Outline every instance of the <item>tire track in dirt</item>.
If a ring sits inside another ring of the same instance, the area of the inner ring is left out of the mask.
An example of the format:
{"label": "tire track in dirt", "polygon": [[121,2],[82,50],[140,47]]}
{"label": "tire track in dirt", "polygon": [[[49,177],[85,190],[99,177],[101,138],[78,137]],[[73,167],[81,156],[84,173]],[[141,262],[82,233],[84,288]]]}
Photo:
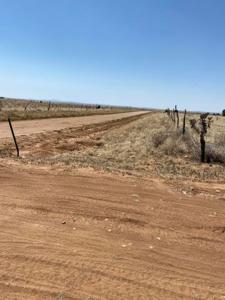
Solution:
{"label": "tire track in dirt", "polygon": [[[148,299],[224,299],[225,293],[224,275],[225,271],[225,234],[221,231],[214,231],[214,229],[225,226],[225,204],[216,198],[212,200],[198,196],[191,197],[172,190],[160,182],[114,175],[105,176],[95,173],[81,176],[53,175],[39,170],[21,171],[15,167],[12,169],[1,166],[0,213],[0,266],[0,289],[2,299]],[[216,217],[210,216],[216,211]]]}

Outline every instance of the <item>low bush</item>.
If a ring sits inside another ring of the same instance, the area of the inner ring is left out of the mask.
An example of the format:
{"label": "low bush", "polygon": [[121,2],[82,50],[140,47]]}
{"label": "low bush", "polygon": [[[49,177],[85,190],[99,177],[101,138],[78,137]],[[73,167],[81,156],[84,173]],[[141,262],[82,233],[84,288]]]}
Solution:
{"label": "low bush", "polygon": [[161,129],[153,133],[152,138],[151,138],[153,146],[156,148],[157,148],[165,143],[165,142],[170,135],[171,134],[164,129]]}
{"label": "low bush", "polygon": [[212,145],[208,145],[206,148],[206,158],[208,163],[220,163],[224,164],[225,162],[225,151],[224,147],[216,145],[210,146]]}

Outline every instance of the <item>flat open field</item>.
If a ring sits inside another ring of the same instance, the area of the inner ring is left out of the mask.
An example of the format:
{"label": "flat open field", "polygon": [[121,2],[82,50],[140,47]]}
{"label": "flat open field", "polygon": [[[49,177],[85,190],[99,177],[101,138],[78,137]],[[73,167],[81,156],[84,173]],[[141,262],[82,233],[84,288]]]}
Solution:
{"label": "flat open field", "polygon": [[0,115],[1,121],[7,121],[9,116],[14,120],[28,120],[37,119],[74,117],[94,115],[101,115],[126,112],[135,111],[135,109],[128,107],[120,107],[103,105],[89,104],[69,103],[63,102],[45,101],[16,99],[0,97]]}
{"label": "flat open field", "polygon": [[[220,164],[201,164],[193,159],[183,140],[182,151],[171,152],[171,144],[167,139],[158,145],[158,136],[164,136],[164,129],[172,130],[165,115],[160,112],[140,115],[128,115],[124,118],[102,120],[100,116],[92,123],[71,124],[58,128],[49,127],[46,131],[26,131],[30,121],[24,122],[24,127],[16,130],[19,134],[18,139],[22,158],[16,159],[13,145],[7,135],[0,142],[0,185],[0,242],[0,289],[2,299],[82,299],[169,299],[225,299],[225,201],[224,166]],[[182,148],[180,142],[176,149]]]}

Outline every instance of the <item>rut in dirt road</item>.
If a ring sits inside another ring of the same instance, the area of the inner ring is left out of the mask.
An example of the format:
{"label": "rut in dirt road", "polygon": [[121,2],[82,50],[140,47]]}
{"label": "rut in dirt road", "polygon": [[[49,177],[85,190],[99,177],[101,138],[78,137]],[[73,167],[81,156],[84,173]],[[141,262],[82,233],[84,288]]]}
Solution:
{"label": "rut in dirt road", "polygon": [[111,175],[104,176],[97,173],[83,173],[78,176],[60,175],[51,175],[47,173],[33,170],[27,171],[0,167],[1,180],[0,199],[0,221],[1,225],[0,238],[1,243],[0,254],[0,290],[2,299],[41,299],[134,299],[165,299],[169,300],[180,299],[224,299],[225,293],[224,275],[225,271],[225,238],[223,229],[225,225],[225,202],[195,196],[191,197],[174,191],[160,182],[135,178]]}

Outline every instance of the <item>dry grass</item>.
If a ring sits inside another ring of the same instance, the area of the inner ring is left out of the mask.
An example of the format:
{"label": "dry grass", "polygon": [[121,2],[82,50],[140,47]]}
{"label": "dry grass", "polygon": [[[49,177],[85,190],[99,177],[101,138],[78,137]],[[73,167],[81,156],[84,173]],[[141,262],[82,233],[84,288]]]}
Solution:
{"label": "dry grass", "polygon": [[130,108],[110,107],[108,106],[98,108],[94,105],[83,105],[63,103],[51,103],[49,109],[49,102],[45,101],[22,100],[10,99],[0,99],[0,105],[1,121],[6,121],[10,117],[14,120],[40,119],[49,118],[70,117],[74,117],[92,115],[109,114],[125,112],[132,111],[132,109]]}
{"label": "dry grass", "polygon": [[[224,164],[225,162],[225,136],[224,132],[225,126],[225,118],[221,116],[210,116],[214,118],[213,119],[212,124],[210,128],[208,128],[208,131],[206,135],[206,158],[208,162],[215,163],[220,163]],[[193,154],[193,159],[195,160],[199,160],[200,153],[200,149],[199,136],[195,131],[191,129],[189,124],[189,120],[194,118],[197,120],[199,119],[199,115],[195,115],[191,114],[187,117],[189,139],[192,140],[190,146],[192,150]],[[187,142],[188,144],[188,139]]]}
{"label": "dry grass", "polygon": [[[182,135],[181,129],[177,129],[164,113],[153,113],[127,120],[119,121],[98,125],[87,126],[81,129],[69,129],[63,130],[49,134],[47,133],[28,138],[22,136],[19,140],[24,155],[23,162],[27,162],[44,165],[49,165],[69,171],[76,170],[77,167],[89,167],[111,171],[117,171],[135,174],[144,175],[159,176],[167,179],[184,180],[188,179],[199,181],[225,181],[225,171],[224,164],[219,163],[203,164],[199,163],[200,157],[200,153],[199,136],[192,130],[188,124],[186,134]],[[225,142],[224,135],[218,130],[225,126],[225,118],[220,117],[215,119],[211,129],[208,130],[207,141],[208,145],[213,144],[216,151],[213,155],[215,161],[224,161],[224,144]],[[188,118],[192,118],[191,114]],[[221,153],[219,158],[218,153]]]}
{"label": "dry grass", "polygon": [[212,180],[224,180],[225,176],[225,170],[223,165],[217,164],[203,164],[199,163],[200,153],[199,137],[189,129],[183,137],[181,130],[177,130],[164,114],[156,113],[158,114],[147,115],[132,123],[116,129],[108,131],[99,137],[101,144],[100,146],[88,147],[85,151],[81,151],[69,153],[63,153],[51,158],[51,163],[64,163],[71,167],[76,165],[83,166],[88,166],[113,171],[117,170],[124,171],[133,172],[141,174],[156,174],[165,178],[184,179],[189,178],[195,180],[201,180],[205,181]]}

